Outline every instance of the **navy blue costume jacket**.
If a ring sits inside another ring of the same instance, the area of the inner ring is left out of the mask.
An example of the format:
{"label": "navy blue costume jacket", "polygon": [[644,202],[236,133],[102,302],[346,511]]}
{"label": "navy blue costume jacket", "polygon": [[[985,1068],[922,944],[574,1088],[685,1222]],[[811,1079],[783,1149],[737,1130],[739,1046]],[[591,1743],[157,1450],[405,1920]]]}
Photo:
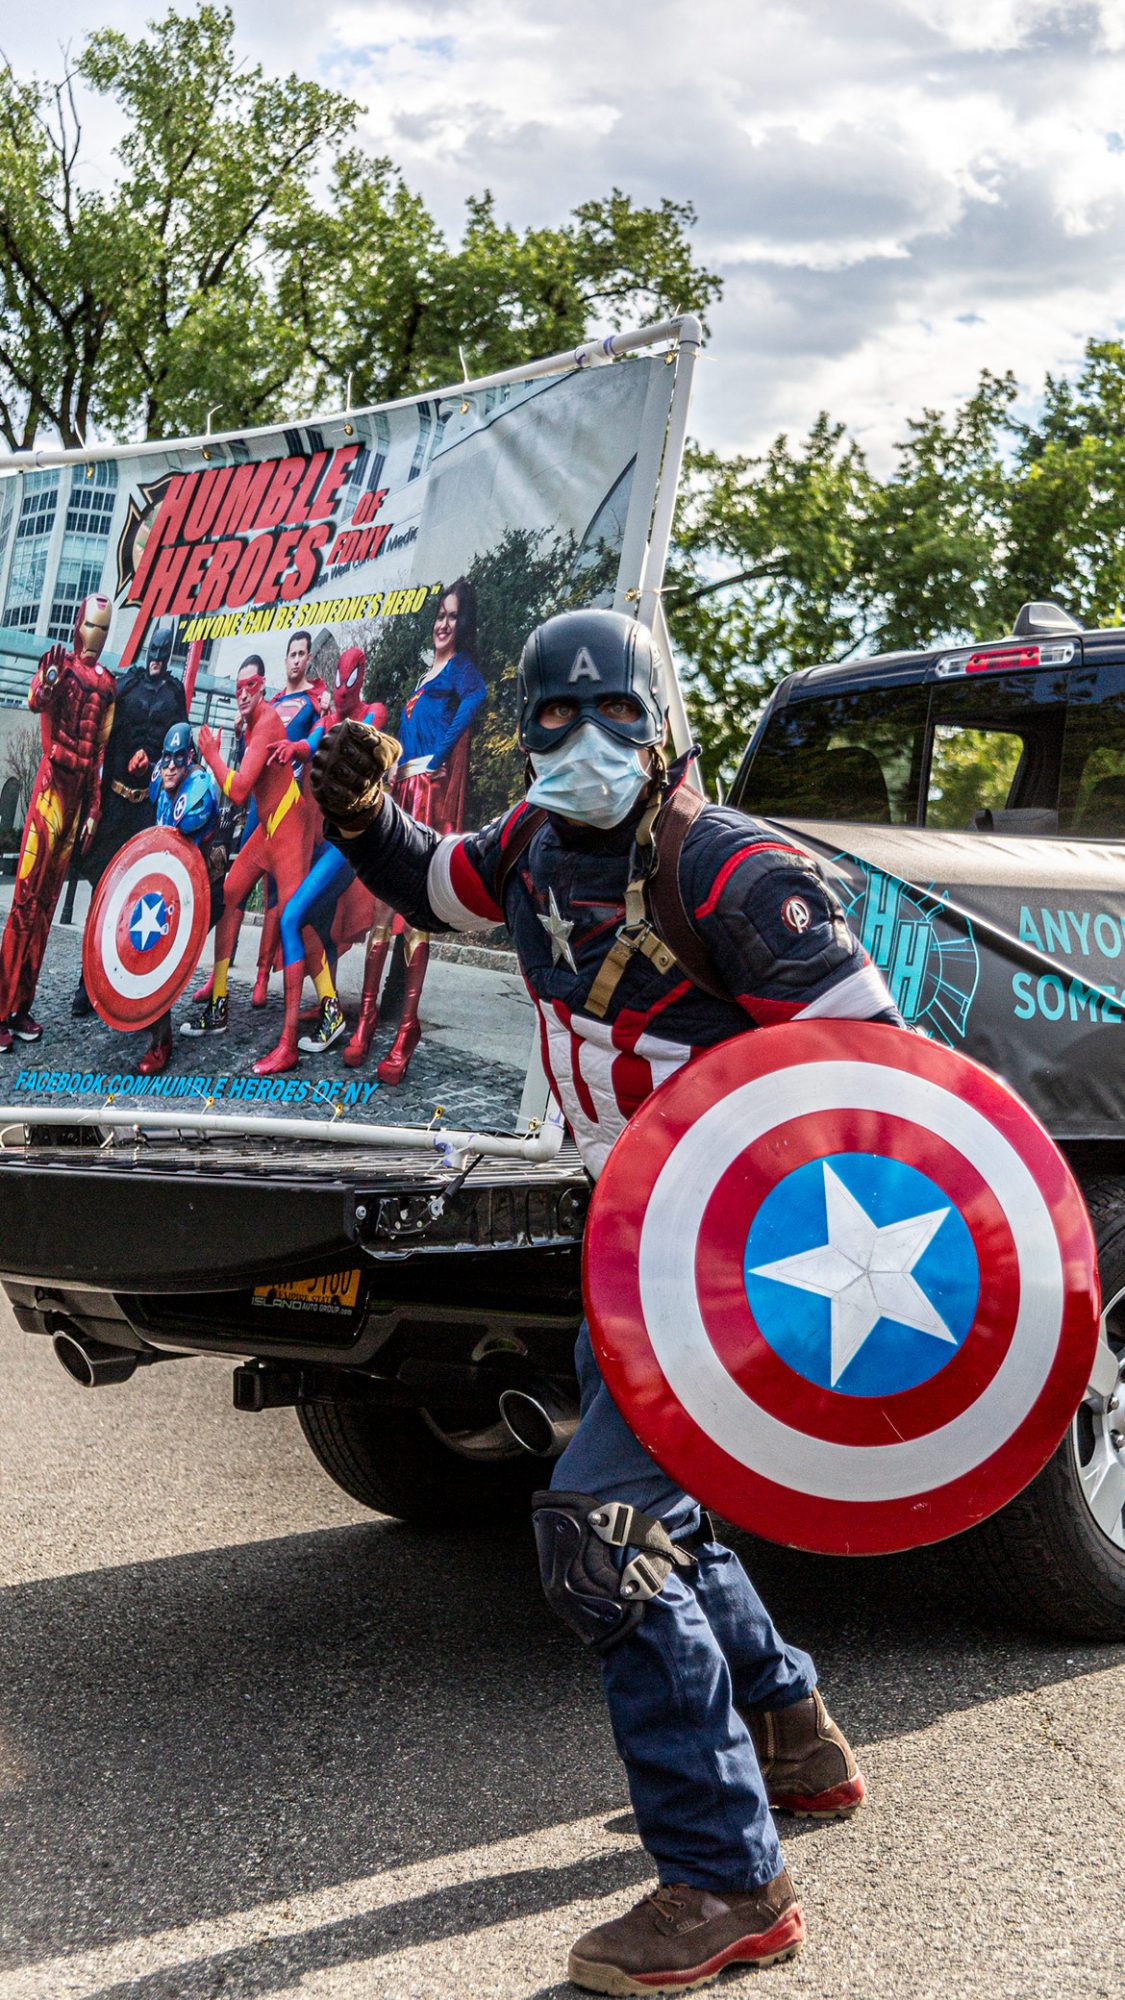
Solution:
{"label": "navy blue costume jacket", "polygon": [[840,903],[812,859],[777,830],[728,808],[706,805],[689,829],[679,858],[681,902],[731,998],[717,999],[691,983],[678,966],[663,974],[639,953],[633,955],[602,1019],[584,1012],[584,1003],[622,920],[637,813],[621,828],[602,832],[550,817],[511,869],[498,901],[498,872],[505,848],[528,805],[521,803],[478,832],[444,836],[419,824],[387,797],[373,825],[351,840],[325,828],[366,886],[422,931],[475,930],[506,923],[541,1024],[544,1067],[588,1170],[596,1177],[627,1118],[659,1082],[701,1050],[752,1028],[816,1016],[901,1022],[882,977],[847,926]]}

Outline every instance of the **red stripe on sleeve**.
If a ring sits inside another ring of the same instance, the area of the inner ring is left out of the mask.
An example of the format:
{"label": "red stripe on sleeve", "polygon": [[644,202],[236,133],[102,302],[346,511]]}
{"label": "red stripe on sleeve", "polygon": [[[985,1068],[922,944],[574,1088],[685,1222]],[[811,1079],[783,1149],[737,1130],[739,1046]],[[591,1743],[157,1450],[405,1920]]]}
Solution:
{"label": "red stripe on sleeve", "polygon": [[492,918],[499,924],[504,921],[502,910],[490,895],[482,879],[468,858],[464,841],[459,841],[450,853],[450,884],[459,901],[475,915]]}
{"label": "red stripe on sleeve", "polygon": [[791,855],[798,860],[805,860],[804,856],[788,845],[776,842],[758,842],[744,848],[728,858],[719,871],[705,901],[697,907],[694,913],[697,919],[705,917],[713,912],[730,877],[745,860],[754,854],[762,852],[776,852]]}
{"label": "red stripe on sleeve", "polygon": [[766,1027],[791,1021],[801,1012],[803,1003],[799,1001],[774,1001],[750,994],[738,995],[738,1002],[759,1027]]}

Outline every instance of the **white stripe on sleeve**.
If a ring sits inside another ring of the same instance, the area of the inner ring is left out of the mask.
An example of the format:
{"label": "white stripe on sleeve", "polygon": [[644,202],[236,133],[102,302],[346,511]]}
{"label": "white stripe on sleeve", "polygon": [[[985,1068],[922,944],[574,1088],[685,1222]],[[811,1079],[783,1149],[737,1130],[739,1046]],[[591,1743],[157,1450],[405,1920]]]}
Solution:
{"label": "white stripe on sleeve", "polygon": [[446,835],[432,854],[426,880],[426,891],[431,907],[440,921],[459,931],[481,931],[495,928],[500,919],[473,911],[457,895],[452,884],[451,858],[460,836]]}
{"label": "white stripe on sleeve", "polygon": [[868,962],[862,968],[846,977],[802,1008],[795,1019],[819,1018],[868,1019],[895,1004],[881,974],[873,963]]}

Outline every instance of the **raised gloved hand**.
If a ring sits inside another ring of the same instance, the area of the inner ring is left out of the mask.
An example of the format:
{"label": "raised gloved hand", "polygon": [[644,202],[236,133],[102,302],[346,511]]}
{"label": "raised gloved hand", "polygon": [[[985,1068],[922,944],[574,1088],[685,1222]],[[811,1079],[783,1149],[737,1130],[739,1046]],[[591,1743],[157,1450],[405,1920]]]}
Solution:
{"label": "raised gloved hand", "polygon": [[57,642],[44,652],[38,664],[39,675],[45,686],[53,688],[57,681],[59,672],[66,664],[70,656],[67,648],[62,642]]}
{"label": "raised gloved hand", "polygon": [[401,755],[401,746],[393,736],[349,718],[329,729],[312,757],[310,772],[311,793],[324,816],[349,838],[368,827],[381,809],[385,777]]}

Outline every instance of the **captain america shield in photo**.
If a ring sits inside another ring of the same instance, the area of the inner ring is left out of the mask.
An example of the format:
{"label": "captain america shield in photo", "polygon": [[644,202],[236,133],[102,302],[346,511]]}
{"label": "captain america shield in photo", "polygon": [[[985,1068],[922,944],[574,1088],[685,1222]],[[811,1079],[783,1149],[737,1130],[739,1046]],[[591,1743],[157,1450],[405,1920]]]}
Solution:
{"label": "captain america shield in photo", "polygon": [[778,1542],[828,1554],[884,1554],[953,1536],[1004,1506],[1040,1471],[1063,1437],[1089,1382],[1098,1334],[1099,1302],[1094,1239],[1080,1192],[1065,1160],[1029,1109],[993,1074],[958,1053],[893,1026],[820,1019],[748,1033],[709,1050],[678,1071],[642,1105],[616,1143],[594,1193],[586,1229],[583,1284],[594,1347],[611,1394],[639,1439],[671,1478],[729,1521]]}
{"label": "captain america shield in photo", "polygon": [[145,829],[123,844],[102,876],[92,899],[83,937],[83,975],[91,1003],[108,1026],[125,1031],[145,1028],[159,1019],[182,993],[196,966],[210,923],[211,892],[207,869],[196,846],[165,826]]}

